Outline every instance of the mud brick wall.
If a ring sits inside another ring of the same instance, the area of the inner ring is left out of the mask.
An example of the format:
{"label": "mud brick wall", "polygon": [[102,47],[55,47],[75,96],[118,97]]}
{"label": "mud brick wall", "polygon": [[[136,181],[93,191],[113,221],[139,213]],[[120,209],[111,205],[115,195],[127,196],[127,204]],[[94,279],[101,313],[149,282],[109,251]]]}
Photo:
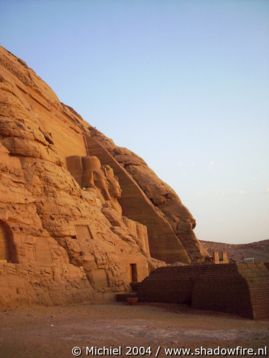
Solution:
{"label": "mud brick wall", "polygon": [[253,318],[250,294],[247,280],[242,276],[238,270],[238,266],[234,264],[230,265],[224,264],[220,264],[216,265],[212,265],[204,267],[201,267],[199,278],[195,280],[192,293],[192,307],[200,309],[214,310],[219,311],[238,314],[246,317]]}
{"label": "mud brick wall", "polygon": [[265,318],[269,318],[269,272],[264,264],[220,264],[216,265],[194,265],[159,268],[141,283],[138,290],[140,301],[155,302],[182,303],[189,303],[193,308],[221,311],[224,312],[237,314],[245,317],[257,319]]}
{"label": "mud brick wall", "polygon": [[156,302],[179,303],[191,303],[192,291],[194,281],[198,270],[196,266],[171,266],[169,267],[164,267],[156,270],[147,278],[143,281],[139,287],[139,297],[141,301]]}
{"label": "mud brick wall", "polygon": [[246,279],[248,285],[252,307],[253,317],[258,319],[267,318],[269,317],[269,272],[266,266],[262,263],[255,264],[239,264],[238,266],[240,274]]}

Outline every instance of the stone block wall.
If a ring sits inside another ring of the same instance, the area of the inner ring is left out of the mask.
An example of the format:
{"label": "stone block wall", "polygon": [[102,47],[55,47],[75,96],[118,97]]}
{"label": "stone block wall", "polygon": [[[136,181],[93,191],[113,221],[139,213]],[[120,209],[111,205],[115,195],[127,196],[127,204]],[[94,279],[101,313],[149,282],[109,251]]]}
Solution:
{"label": "stone block wall", "polygon": [[269,272],[264,264],[217,264],[219,265],[210,264],[208,265],[200,265],[174,266],[160,268],[155,271],[139,285],[139,297],[142,301],[153,302],[164,302],[184,304],[189,304],[194,308],[219,311],[236,314],[249,318],[260,319],[269,317]]}

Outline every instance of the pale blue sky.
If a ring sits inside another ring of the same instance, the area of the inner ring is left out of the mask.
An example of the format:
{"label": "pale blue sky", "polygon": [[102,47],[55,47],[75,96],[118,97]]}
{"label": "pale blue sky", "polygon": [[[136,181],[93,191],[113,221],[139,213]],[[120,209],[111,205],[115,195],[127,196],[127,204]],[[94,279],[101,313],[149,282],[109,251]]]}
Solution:
{"label": "pale blue sky", "polygon": [[174,188],[197,220],[196,233],[199,239],[205,240],[241,243],[269,239],[269,31],[269,1],[263,0],[179,0],[145,1],[134,0],[110,1],[96,0],[28,1],[0,0],[0,32],[1,44],[24,60],[52,87],[62,101],[73,107],[90,123],[114,139],[117,144],[128,147],[144,158],[157,174]]}

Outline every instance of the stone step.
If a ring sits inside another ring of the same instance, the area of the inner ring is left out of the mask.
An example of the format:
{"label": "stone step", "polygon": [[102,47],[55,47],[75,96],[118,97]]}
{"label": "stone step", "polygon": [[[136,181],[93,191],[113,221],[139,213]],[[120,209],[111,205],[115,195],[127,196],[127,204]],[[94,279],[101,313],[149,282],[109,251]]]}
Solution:
{"label": "stone step", "polygon": [[137,292],[125,292],[123,293],[119,293],[115,295],[117,303],[118,302],[125,302],[131,304],[136,304],[138,301],[138,296]]}

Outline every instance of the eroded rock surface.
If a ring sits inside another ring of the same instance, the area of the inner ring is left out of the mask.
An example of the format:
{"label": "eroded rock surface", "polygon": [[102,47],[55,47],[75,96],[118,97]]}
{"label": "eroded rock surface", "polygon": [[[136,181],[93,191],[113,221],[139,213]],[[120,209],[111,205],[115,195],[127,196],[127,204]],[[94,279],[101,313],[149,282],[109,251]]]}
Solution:
{"label": "eroded rock surface", "polygon": [[51,89],[22,61],[4,49],[0,47],[0,288],[0,305],[28,303],[56,304],[69,302],[94,301],[109,298],[115,292],[127,290],[131,281],[144,279],[151,269],[166,262],[186,262],[201,261],[205,255],[193,232],[195,221],[175,193],[150,170],[142,159],[126,149],[119,148],[110,140],[90,126],[71,108],[61,103]]}

